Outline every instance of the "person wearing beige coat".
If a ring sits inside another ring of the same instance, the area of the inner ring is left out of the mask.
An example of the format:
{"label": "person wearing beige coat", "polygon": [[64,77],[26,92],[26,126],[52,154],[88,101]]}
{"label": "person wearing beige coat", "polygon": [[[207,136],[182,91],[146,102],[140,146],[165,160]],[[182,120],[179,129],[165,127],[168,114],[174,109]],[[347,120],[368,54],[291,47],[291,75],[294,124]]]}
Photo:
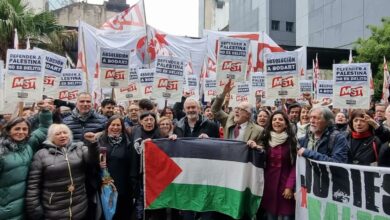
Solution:
{"label": "person wearing beige coat", "polygon": [[260,147],[260,138],[263,131],[263,128],[257,125],[252,121],[251,122],[252,106],[247,102],[242,102],[229,114],[225,113],[222,109],[222,105],[224,98],[233,88],[231,79],[225,86],[222,94],[218,95],[215,100],[212,106],[212,111],[215,117],[215,119],[219,121],[224,130],[224,138],[232,140],[238,140],[246,142],[251,147]]}

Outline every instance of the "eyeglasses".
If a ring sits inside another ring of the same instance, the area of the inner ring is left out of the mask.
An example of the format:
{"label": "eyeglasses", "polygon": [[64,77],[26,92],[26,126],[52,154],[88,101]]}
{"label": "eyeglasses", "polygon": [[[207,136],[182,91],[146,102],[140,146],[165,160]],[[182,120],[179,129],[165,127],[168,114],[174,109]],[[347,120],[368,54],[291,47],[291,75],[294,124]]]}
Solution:
{"label": "eyeglasses", "polygon": [[158,125],[162,126],[170,126],[172,124],[166,123],[162,123]]}

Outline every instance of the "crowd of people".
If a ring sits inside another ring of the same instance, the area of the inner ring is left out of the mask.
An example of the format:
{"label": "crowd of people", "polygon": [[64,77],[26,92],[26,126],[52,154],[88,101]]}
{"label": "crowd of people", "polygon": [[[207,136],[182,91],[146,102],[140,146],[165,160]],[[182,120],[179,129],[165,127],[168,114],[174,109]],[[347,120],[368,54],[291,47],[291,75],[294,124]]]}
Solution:
{"label": "crowd of people", "polygon": [[[126,109],[111,99],[102,100],[99,110],[93,110],[92,97],[89,93],[80,93],[75,104],[46,97],[36,105],[36,109],[27,109],[18,117],[10,118],[3,115],[0,142],[0,219],[104,219],[99,200],[101,185],[101,169],[107,169],[113,179],[118,193],[117,206],[114,219],[230,219],[230,217],[216,212],[198,212],[170,209],[144,210],[143,182],[141,162],[142,141],[161,138],[168,138],[172,140],[182,137],[215,138],[243,141],[251,148],[266,155],[264,175],[264,194],[256,219],[294,219],[295,207],[294,195],[296,179],[295,165],[297,156],[323,161],[361,165],[390,167],[390,107],[380,103],[367,110],[336,109],[316,102],[307,95],[308,104],[301,104],[291,99],[283,100],[280,106],[269,107],[242,102],[232,109],[228,107],[228,98],[233,86],[230,80],[221,93],[210,103],[203,105],[197,100],[186,96],[172,107],[166,106],[159,111],[156,104],[148,99],[130,102]],[[246,216],[242,219],[251,219]]]}

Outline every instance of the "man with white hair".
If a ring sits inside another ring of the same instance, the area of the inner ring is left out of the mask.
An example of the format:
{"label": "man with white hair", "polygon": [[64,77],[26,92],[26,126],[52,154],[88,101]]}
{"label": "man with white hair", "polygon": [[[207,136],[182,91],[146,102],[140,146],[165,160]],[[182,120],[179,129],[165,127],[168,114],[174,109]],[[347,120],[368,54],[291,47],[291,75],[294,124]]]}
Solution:
{"label": "man with white hair", "polygon": [[209,120],[205,117],[201,115],[201,109],[200,105],[198,101],[192,98],[187,98],[184,103],[184,111],[186,115],[177,122],[176,127],[182,130],[184,137],[196,137],[205,138],[210,137],[219,138],[219,129],[216,123]]}
{"label": "man with white hair", "polygon": [[214,115],[215,119],[219,121],[224,129],[224,139],[238,140],[246,142],[252,147],[256,147],[260,142],[260,137],[263,131],[263,128],[257,125],[251,120],[252,110],[252,105],[247,102],[242,102],[229,114],[225,113],[222,109],[222,105],[224,97],[233,89],[231,78],[224,88],[222,94],[218,95],[215,100],[212,106],[212,111]]}

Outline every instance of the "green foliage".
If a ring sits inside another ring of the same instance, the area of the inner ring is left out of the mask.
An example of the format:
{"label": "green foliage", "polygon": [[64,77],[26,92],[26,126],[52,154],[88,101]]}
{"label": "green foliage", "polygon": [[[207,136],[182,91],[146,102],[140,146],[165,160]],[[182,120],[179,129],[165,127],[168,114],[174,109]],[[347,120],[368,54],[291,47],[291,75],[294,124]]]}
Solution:
{"label": "green foliage", "polygon": [[358,39],[356,43],[356,50],[358,55],[356,57],[356,62],[370,62],[373,74],[375,89],[374,100],[380,100],[382,91],[383,75],[383,59],[384,55],[387,59],[390,59],[390,17],[382,18],[382,26],[376,26],[370,25],[367,27],[371,30],[372,34],[368,39]]}

